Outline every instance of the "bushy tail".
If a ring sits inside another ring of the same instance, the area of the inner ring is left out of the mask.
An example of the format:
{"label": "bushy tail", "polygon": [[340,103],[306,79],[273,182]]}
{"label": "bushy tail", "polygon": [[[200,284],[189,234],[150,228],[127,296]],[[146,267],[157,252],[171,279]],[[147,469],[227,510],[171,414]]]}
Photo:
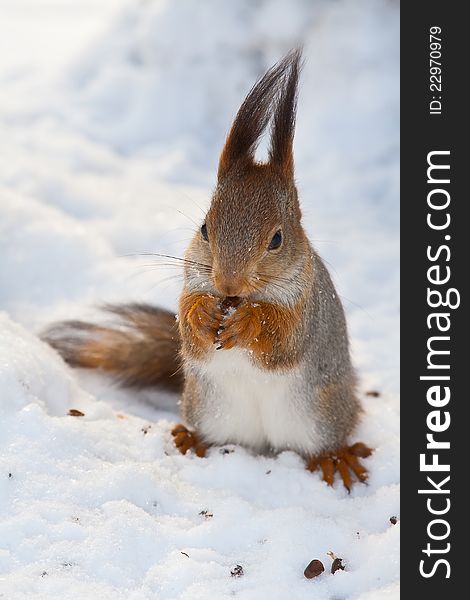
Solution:
{"label": "bushy tail", "polygon": [[182,389],[183,377],[179,356],[180,338],[174,314],[166,310],[141,304],[111,305],[105,307],[106,311],[118,317],[119,321],[116,325],[104,326],[78,321],[65,321],[54,324],[45,331],[42,338],[59,352],[67,363],[73,366],[78,367],[99,369],[112,375],[124,386],[142,387],[157,387],[172,391],[178,392]]}

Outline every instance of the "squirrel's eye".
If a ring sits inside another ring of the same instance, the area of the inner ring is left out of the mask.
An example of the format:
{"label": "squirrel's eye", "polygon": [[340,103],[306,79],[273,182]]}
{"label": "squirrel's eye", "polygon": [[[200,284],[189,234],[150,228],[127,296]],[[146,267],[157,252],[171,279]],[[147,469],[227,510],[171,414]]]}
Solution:
{"label": "squirrel's eye", "polygon": [[281,230],[278,230],[274,235],[268,247],[268,250],[273,250],[277,249],[281,246],[282,242],[282,234]]}
{"label": "squirrel's eye", "polygon": [[207,241],[208,241],[209,238],[208,237],[207,227],[205,223],[201,226],[201,234],[204,240]]}

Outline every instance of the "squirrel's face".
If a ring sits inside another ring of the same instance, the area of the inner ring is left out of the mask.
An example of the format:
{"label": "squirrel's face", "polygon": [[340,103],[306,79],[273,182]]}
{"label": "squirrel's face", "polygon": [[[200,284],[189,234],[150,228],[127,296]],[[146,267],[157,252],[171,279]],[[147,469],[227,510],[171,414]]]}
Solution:
{"label": "squirrel's face", "polygon": [[209,267],[206,274],[214,291],[222,297],[231,296],[247,297],[268,286],[273,286],[279,289],[289,285],[289,276],[298,266],[304,256],[307,242],[300,221],[301,216],[294,182],[285,179],[270,165],[251,165],[232,169],[229,174],[220,179],[214,193],[211,205],[205,220],[190,247],[191,257]]}
{"label": "squirrel's face", "polygon": [[[212,292],[224,297],[233,296],[247,297],[263,289],[272,295],[292,292],[306,256],[309,256],[309,246],[300,222],[301,217],[294,180],[293,140],[294,136],[298,81],[301,53],[296,49],[272,67],[253,87],[241,105],[226,140],[219,162],[218,181],[206,219],[190,246],[186,255],[186,278],[191,287]],[[255,152],[261,136],[270,123],[269,161],[263,164],[256,163]]]}

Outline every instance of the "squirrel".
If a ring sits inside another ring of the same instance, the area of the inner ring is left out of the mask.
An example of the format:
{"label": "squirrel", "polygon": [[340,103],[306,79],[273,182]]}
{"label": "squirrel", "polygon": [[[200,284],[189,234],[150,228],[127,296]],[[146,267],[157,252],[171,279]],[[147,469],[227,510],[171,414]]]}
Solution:
{"label": "squirrel", "polygon": [[[325,264],[312,247],[301,224],[301,212],[294,176],[293,144],[302,51],[294,49],[255,83],[243,102],[228,133],[220,158],[215,189],[205,220],[192,239],[183,259],[184,279],[177,319],[169,311],[140,304],[106,307],[124,322],[118,329],[73,320],[51,326],[42,337],[73,366],[101,369],[117,377],[122,384],[135,387],[156,386],[182,393],[182,415],[184,422],[173,427],[174,444],[185,455],[190,449],[202,458],[210,445],[239,444],[259,453],[294,450],[305,459],[308,470],[320,470],[324,481],[332,486],[336,472],[349,492],[354,478],[365,483],[368,473],[360,460],[373,452],[363,442],[348,446],[348,439],[359,420],[362,409],[356,393],[357,378],[351,362],[345,313]],[[270,125],[269,159],[262,164],[254,159],[258,141]]]}

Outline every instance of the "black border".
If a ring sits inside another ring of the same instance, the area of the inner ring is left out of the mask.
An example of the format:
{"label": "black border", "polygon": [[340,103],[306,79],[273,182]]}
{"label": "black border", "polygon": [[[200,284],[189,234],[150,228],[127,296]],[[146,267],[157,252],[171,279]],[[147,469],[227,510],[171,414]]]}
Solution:
{"label": "black border", "polygon": [[[469,528],[466,516],[467,499],[466,482],[470,480],[470,464],[466,464],[467,441],[470,437],[470,424],[466,409],[469,402],[464,373],[470,372],[470,360],[466,340],[469,331],[465,311],[470,271],[467,265],[470,253],[466,240],[470,238],[470,228],[465,217],[468,194],[465,185],[470,168],[467,164],[466,132],[470,130],[467,105],[468,70],[465,66],[465,57],[470,55],[467,49],[469,25],[464,16],[465,3],[428,0],[424,2],[409,2],[401,4],[401,320],[401,442],[402,446],[401,571],[402,576],[401,593],[402,598],[450,599],[466,597],[469,593],[466,581],[470,569],[467,565],[469,552],[464,543]],[[446,568],[438,568],[433,577],[426,579],[419,574],[419,563],[425,556],[422,552],[428,541],[426,528],[432,517],[426,509],[426,496],[418,494],[418,489],[426,487],[426,475],[419,470],[419,454],[426,451],[426,416],[431,409],[426,401],[427,384],[418,379],[426,371],[427,341],[430,334],[426,324],[426,316],[430,312],[426,299],[428,262],[426,252],[427,245],[439,243],[444,233],[431,231],[426,224],[428,183],[426,176],[428,151],[450,149],[450,164],[451,224],[448,232],[451,236],[451,285],[459,290],[461,297],[460,308],[450,311],[452,322],[450,331],[451,399],[448,406],[451,416],[451,426],[441,438],[450,440],[451,446],[446,455],[450,462],[450,490],[451,508],[445,517],[451,526],[449,554],[443,556],[451,565],[450,579],[445,578]],[[429,115],[429,28],[438,25],[442,30],[442,115]]]}

